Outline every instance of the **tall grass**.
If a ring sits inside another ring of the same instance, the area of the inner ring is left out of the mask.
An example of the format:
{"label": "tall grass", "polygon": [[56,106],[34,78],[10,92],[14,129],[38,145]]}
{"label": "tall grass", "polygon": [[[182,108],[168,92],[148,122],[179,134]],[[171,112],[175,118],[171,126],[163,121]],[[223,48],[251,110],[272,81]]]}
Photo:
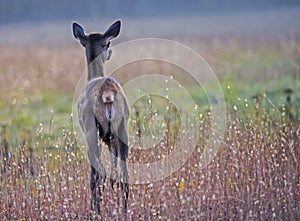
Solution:
{"label": "tall grass", "polygon": [[[245,220],[270,219],[279,220],[296,220],[300,218],[299,201],[300,197],[299,186],[300,168],[299,164],[300,126],[286,116],[277,120],[261,114],[250,118],[238,116],[234,113],[229,113],[225,136],[218,154],[207,168],[199,170],[199,160],[205,146],[205,132],[208,128],[206,122],[209,115],[202,118],[198,128],[199,140],[196,150],[184,165],[177,171],[162,181],[146,184],[130,185],[130,192],[127,216],[130,220],[147,219],[155,220],[160,219],[182,219],[186,218],[200,220],[232,219]],[[74,219],[80,220],[88,218],[90,197],[89,180],[89,164],[77,147],[76,138],[72,132],[65,129],[53,141],[38,131],[31,142],[21,143],[17,146],[11,146],[5,138],[5,128],[2,128],[1,158],[0,215],[1,220],[53,219],[57,220]],[[107,182],[104,188],[103,205],[101,217],[106,220],[123,216],[119,211],[119,202],[118,193],[110,188]],[[157,150],[150,149],[146,155],[132,150],[129,154],[129,162],[134,162],[143,158],[149,159],[157,157]]]}
{"label": "tall grass", "polygon": [[[289,41],[275,46],[271,44],[261,48],[251,48],[234,41],[226,47],[215,39],[208,47],[189,40],[189,45],[201,52],[205,51],[205,56],[215,68],[223,86],[227,105],[227,122],[225,134],[218,154],[206,168],[200,169],[199,160],[207,142],[207,135],[210,129],[210,112],[202,109],[197,126],[198,142],[195,150],[184,165],[177,171],[160,181],[144,184],[131,184],[127,214],[128,220],[177,220],[181,219],[198,220],[300,220],[300,144],[299,77],[298,67],[299,45]],[[8,48],[0,60],[1,76],[1,90],[0,191],[0,220],[88,220],[90,211],[89,165],[82,148],[78,143],[79,136],[71,128],[70,117],[72,94],[76,81],[84,68],[82,53],[72,48],[62,50],[46,48],[37,50],[32,48],[27,51]],[[176,130],[165,130],[167,136],[161,136],[162,151],[158,147],[140,151],[136,142],[130,149],[128,161],[132,163],[151,161],[163,153],[165,154],[173,148],[174,142],[169,142],[170,137],[176,136]],[[96,218],[104,220],[121,220],[125,217],[120,210],[120,191],[112,190],[106,180],[104,187],[101,216]],[[274,76],[264,76],[268,80],[273,79],[276,85],[254,84],[259,78],[260,72],[269,74],[274,71]],[[286,72],[292,80],[288,87],[294,90],[289,102],[283,90],[287,88],[282,72]],[[197,89],[192,88],[189,92],[197,99]],[[136,120],[133,115],[129,124],[136,125]],[[270,55],[266,51],[278,52]],[[251,67],[255,60],[257,67]],[[138,65],[134,71],[140,72]],[[208,53],[208,48],[214,49]]]}

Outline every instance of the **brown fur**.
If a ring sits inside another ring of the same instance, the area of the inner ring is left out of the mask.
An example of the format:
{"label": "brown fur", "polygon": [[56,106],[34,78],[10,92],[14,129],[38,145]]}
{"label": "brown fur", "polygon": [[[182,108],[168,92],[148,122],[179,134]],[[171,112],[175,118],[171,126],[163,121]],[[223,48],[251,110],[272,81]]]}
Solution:
{"label": "brown fur", "polygon": [[120,87],[115,80],[111,78],[107,78],[104,82],[100,89],[98,99],[101,99],[102,95],[104,91],[113,91],[115,96],[119,93],[121,88]]}
{"label": "brown fur", "polygon": [[[90,182],[91,186],[91,209],[100,214],[100,203],[102,195],[102,188],[100,188],[106,178],[106,172],[101,159],[102,143],[99,143],[99,138],[109,145],[111,166],[110,182],[113,189],[115,181],[120,182],[123,194],[123,201],[124,209],[126,210],[129,191],[128,178],[128,174],[126,162],[128,154],[128,137],[127,124],[129,116],[129,108],[125,96],[117,82],[112,78],[104,78],[103,67],[105,61],[109,60],[112,52],[109,48],[110,40],[118,36],[120,31],[121,21],[117,21],[110,26],[104,34],[96,33],[87,35],[79,24],[75,22],[72,24],[74,37],[79,40],[81,44],[85,49],[88,66],[88,83],[81,93],[78,99],[78,104],[77,108],[80,125],[85,135],[85,139],[87,144],[87,153],[91,168]],[[114,117],[108,120],[106,115],[111,113],[113,109]],[[117,162],[119,158],[120,170],[118,175]],[[107,112],[107,107],[112,109]]]}

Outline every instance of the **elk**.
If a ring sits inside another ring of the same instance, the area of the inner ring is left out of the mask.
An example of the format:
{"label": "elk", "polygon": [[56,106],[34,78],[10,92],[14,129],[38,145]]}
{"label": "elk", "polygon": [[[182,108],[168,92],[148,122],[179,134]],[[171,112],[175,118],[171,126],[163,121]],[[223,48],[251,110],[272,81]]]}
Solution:
{"label": "elk", "polygon": [[[100,214],[100,202],[102,198],[103,185],[106,179],[106,172],[101,160],[101,156],[102,144],[105,143],[109,147],[111,168],[110,175],[110,182],[112,189],[115,182],[119,181],[121,186],[124,205],[126,210],[129,192],[128,179],[128,175],[126,161],[128,154],[128,141],[127,124],[129,116],[129,108],[124,94],[119,83],[111,77],[105,77],[103,68],[105,61],[110,59],[112,51],[109,47],[110,41],[118,36],[120,32],[121,25],[121,21],[117,21],[108,28],[104,34],[98,33],[85,34],[84,30],[79,23],[73,22],[72,26],[75,39],[79,40],[85,51],[88,67],[88,82],[85,88],[81,92],[78,99],[77,107],[79,123],[84,134],[87,146],[87,154],[91,169],[90,177],[91,199],[91,210]],[[118,178],[117,165],[118,157],[120,162],[120,173]]]}

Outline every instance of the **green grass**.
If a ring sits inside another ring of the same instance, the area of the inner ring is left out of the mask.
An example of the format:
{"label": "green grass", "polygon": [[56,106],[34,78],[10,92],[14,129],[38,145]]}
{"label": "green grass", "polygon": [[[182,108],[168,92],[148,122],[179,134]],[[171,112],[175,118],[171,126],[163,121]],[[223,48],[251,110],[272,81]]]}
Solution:
{"label": "green grass", "polygon": [[[134,220],[182,219],[203,220],[256,220],[263,219],[286,220],[300,220],[299,167],[300,78],[296,66],[299,59],[299,44],[267,45],[263,47],[245,48],[244,44],[234,48],[222,46],[210,54],[215,58],[210,62],[216,70],[225,97],[227,123],[224,138],[220,143],[221,148],[210,164],[201,170],[199,163],[207,143],[207,136],[211,131],[209,106],[207,97],[214,97],[215,84],[207,84],[210,94],[205,95],[203,89],[192,85],[184,85],[198,106],[198,115],[194,123],[197,136],[197,145],[193,153],[179,170],[160,181],[137,185],[131,183],[127,218]],[[7,49],[7,53],[0,57],[1,82],[0,111],[0,220],[57,220],[62,219],[87,220],[90,210],[89,165],[85,155],[85,149],[78,144],[82,137],[73,131],[71,114],[74,88],[83,68],[82,57],[77,57],[72,48],[68,49],[69,57],[59,54],[61,50],[46,48],[39,50],[39,54],[35,56],[34,49],[30,49],[31,56],[21,50]],[[145,136],[152,135],[148,125],[160,133],[164,133],[154,147],[142,149],[136,139],[137,129],[137,117],[133,110],[130,121],[130,137],[135,136],[131,143],[128,161],[132,163],[151,162],[164,157],[178,147],[176,142],[180,123],[176,107],[171,105],[166,109],[166,100],[161,97],[152,97],[151,103],[146,96],[136,103],[137,108],[142,109],[139,116],[142,132]],[[125,215],[120,213],[118,202],[119,195],[106,182],[102,205],[102,218],[108,220]],[[135,75],[148,65],[123,70],[127,78]],[[157,117],[152,126],[149,119],[157,113],[163,117]],[[286,89],[294,90],[288,102]],[[51,69],[48,64],[58,62],[63,63]],[[15,60],[8,60],[12,55],[17,55]],[[66,65],[71,59],[73,65]],[[180,93],[174,95],[180,97]]]}
{"label": "green grass", "polygon": [[[12,142],[19,142],[25,140],[27,135],[33,132],[39,125],[43,125],[44,134],[59,134],[62,129],[71,127],[72,101],[73,97],[66,93],[61,93],[50,90],[41,91],[40,90],[31,94],[25,93],[21,91],[13,91],[8,94],[6,101],[1,101],[0,104],[1,109],[0,122],[10,128],[9,140]],[[236,80],[232,77],[228,77],[220,82],[223,90],[227,108],[231,109],[235,107],[248,112],[250,116],[253,111],[253,96],[259,96],[261,103],[265,109],[273,111],[276,116],[280,116],[282,112],[282,108],[287,104],[287,94],[283,91],[290,87],[293,91],[291,98],[291,111],[294,117],[299,117],[300,99],[300,80],[296,80],[289,78],[264,82],[260,82],[254,85],[252,85],[245,81],[240,80]],[[207,97],[202,88],[197,87],[193,87],[188,89],[190,94],[198,106],[200,112],[205,112],[209,107]],[[214,90],[208,85],[210,92]]]}
{"label": "green grass", "polygon": [[14,143],[16,142],[20,142],[27,139],[28,134],[34,133],[40,125],[43,125],[43,133],[48,134],[52,133],[57,134],[65,127],[70,128],[71,122],[70,120],[72,111],[72,104],[73,98],[69,95],[47,90],[43,91],[38,91],[31,94],[28,94],[21,91],[14,91],[9,94],[7,100],[0,102],[1,111],[0,112],[0,121],[9,128],[9,140]]}

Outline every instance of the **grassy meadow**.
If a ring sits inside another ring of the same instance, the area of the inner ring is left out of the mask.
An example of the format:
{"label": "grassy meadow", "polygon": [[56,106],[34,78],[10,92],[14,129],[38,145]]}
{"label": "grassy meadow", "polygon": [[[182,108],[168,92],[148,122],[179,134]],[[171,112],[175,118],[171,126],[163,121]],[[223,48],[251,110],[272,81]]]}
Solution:
{"label": "grassy meadow", "polygon": [[[213,69],[221,84],[225,96],[227,121],[225,134],[216,157],[205,169],[199,169],[198,162],[206,143],[206,135],[210,129],[210,110],[200,88],[193,85],[189,86],[189,92],[200,108],[198,120],[196,124],[198,139],[196,148],[185,164],[177,171],[160,181],[146,184],[130,184],[130,190],[127,216],[129,220],[300,220],[300,63],[300,42],[291,36],[283,39],[269,41],[265,40],[249,41],[236,38],[213,38],[204,40],[193,38],[179,39],[180,42],[192,48],[205,58]],[[72,125],[72,110],[73,94],[77,83],[86,66],[83,50],[78,46],[69,45],[61,47],[54,45],[31,46],[27,45],[0,45],[0,127],[0,220],[88,220],[90,206],[89,165],[80,142],[82,136],[74,131]],[[124,215],[119,210],[120,199],[117,191],[113,191],[106,180],[102,204],[101,220],[124,220]],[[128,161],[134,163],[154,160],[159,155],[168,152],[174,143],[168,141],[168,136],[163,136],[159,148],[150,148],[144,151],[138,151],[138,147],[131,147]],[[124,67],[123,74],[128,78],[144,71],[143,65],[135,64],[129,68]],[[129,123],[133,124],[135,120],[133,114]],[[166,131],[174,136],[174,131]],[[137,133],[132,129],[129,134]],[[154,63],[159,70],[159,63]],[[139,145],[136,141],[131,145]]]}

